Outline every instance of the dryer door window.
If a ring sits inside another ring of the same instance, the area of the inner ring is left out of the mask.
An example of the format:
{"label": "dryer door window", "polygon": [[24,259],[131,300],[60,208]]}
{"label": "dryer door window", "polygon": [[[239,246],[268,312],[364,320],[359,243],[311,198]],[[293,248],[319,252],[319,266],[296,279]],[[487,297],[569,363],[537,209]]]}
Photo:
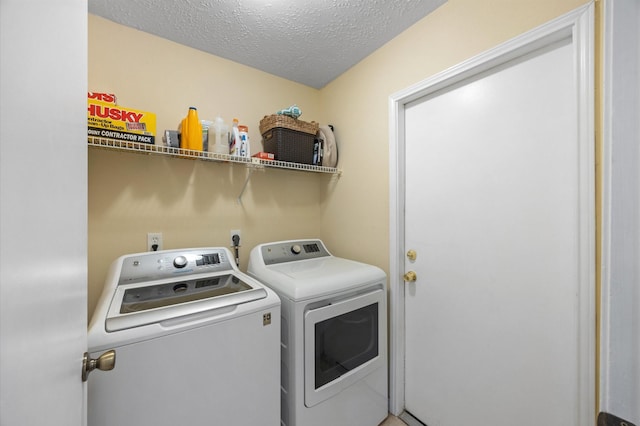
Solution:
{"label": "dryer door window", "polygon": [[378,303],[372,304],[320,322],[315,324],[315,389],[325,385],[374,358],[378,355]]}
{"label": "dryer door window", "polygon": [[305,312],[304,362],[305,378],[305,406],[311,407],[333,396],[386,363],[386,341],[384,335],[386,328],[385,314],[386,308],[384,291],[380,289],[367,293],[358,295],[315,309]]}

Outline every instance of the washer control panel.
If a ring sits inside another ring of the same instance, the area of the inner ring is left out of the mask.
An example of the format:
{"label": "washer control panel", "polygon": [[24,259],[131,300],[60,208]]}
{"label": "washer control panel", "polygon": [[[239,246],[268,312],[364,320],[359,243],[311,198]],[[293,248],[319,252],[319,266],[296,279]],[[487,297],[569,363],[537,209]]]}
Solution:
{"label": "washer control panel", "polygon": [[286,241],[263,245],[261,248],[261,254],[265,265],[271,265],[281,263],[331,256],[324,245],[321,240],[295,240],[293,241]]}
{"label": "washer control panel", "polygon": [[128,284],[146,281],[156,280],[184,275],[217,272],[235,270],[230,260],[231,256],[226,248],[200,248],[185,250],[167,250],[155,252],[143,253],[127,256],[123,259],[118,284]]}

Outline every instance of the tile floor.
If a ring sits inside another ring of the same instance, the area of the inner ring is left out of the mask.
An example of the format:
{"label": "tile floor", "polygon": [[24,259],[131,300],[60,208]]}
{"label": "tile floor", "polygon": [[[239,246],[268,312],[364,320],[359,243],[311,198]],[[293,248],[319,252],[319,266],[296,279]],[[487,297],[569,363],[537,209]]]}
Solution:
{"label": "tile floor", "polygon": [[403,421],[396,417],[390,414],[388,418],[379,425],[380,426],[405,426],[407,425]]}

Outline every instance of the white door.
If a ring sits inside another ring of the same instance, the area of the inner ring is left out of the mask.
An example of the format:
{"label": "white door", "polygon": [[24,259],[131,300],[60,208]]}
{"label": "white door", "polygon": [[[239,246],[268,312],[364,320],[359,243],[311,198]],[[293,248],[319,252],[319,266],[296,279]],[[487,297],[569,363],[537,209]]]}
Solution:
{"label": "white door", "polygon": [[35,0],[24,2],[0,1],[0,340],[0,426],[79,426],[84,423],[83,403],[84,387],[81,381],[82,356],[86,348],[87,288],[86,284],[87,206],[86,84],[87,80],[87,6],[84,0]]}
{"label": "white door", "polygon": [[479,61],[485,65],[438,85],[436,89],[404,104],[405,172],[403,252],[416,251],[416,260],[404,259],[404,271],[413,270],[418,278],[404,288],[405,329],[404,409],[428,426],[549,425],[593,425],[591,384],[586,379],[593,375],[593,347],[584,344],[595,339],[592,321],[594,282],[593,138],[583,133],[580,65],[574,32],[561,32],[549,37],[548,32],[524,37],[527,42],[503,55]]}

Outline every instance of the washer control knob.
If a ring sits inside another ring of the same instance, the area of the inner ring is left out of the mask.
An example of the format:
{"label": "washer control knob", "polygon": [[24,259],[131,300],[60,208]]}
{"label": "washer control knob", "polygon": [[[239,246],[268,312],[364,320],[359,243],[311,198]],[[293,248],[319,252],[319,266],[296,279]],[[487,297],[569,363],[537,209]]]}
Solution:
{"label": "washer control knob", "polygon": [[291,248],[291,252],[296,255],[301,253],[302,249],[300,245],[296,244],[294,244]]}
{"label": "washer control knob", "polygon": [[176,268],[183,268],[187,265],[188,261],[186,257],[184,256],[179,256],[174,259],[173,263]]}

